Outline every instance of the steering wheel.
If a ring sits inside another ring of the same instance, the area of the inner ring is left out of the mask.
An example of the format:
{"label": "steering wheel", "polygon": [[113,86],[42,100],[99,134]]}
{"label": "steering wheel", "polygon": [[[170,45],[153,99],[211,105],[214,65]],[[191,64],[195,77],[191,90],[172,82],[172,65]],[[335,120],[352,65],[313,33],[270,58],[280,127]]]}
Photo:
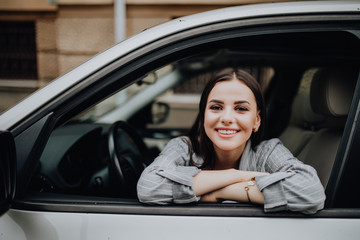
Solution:
{"label": "steering wheel", "polygon": [[141,174],[145,167],[145,159],[148,151],[147,147],[135,129],[127,123],[123,121],[118,121],[113,123],[108,134],[108,145],[110,156],[110,172],[120,184],[120,189],[119,185],[115,184],[116,188],[119,188],[121,197],[125,197],[136,198],[136,188],[137,182]]}

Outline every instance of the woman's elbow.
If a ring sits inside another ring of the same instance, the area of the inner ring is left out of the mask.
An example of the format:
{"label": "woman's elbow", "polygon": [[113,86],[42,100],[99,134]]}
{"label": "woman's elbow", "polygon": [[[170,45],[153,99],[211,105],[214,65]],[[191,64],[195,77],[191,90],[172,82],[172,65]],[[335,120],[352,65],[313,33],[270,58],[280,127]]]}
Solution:
{"label": "woman's elbow", "polygon": [[141,203],[150,204],[154,204],[163,205],[167,204],[172,201],[170,194],[164,194],[168,191],[165,189],[163,189],[162,184],[158,184],[150,182],[146,177],[144,177],[139,179],[137,186],[137,195],[138,199]]}
{"label": "woman's elbow", "polygon": [[142,187],[138,184],[137,189],[137,194],[138,200],[142,203],[150,204],[153,200],[151,196],[151,193],[148,191],[147,191]]}
{"label": "woman's elbow", "polygon": [[304,197],[304,199],[294,207],[296,210],[305,214],[313,214],[320,210],[324,209],[325,200],[326,198],[324,190],[321,185],[321,187],[313,189],[313,191],[309,191],[307,197]]}

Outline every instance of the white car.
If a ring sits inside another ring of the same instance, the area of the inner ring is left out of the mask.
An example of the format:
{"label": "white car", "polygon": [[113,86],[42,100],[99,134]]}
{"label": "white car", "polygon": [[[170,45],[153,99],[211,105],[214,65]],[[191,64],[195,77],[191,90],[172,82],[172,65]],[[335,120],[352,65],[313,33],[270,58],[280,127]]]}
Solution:
{"label": "white car", "polygon": [[[360,123],[359,119],[360,93],[359,75],[360,57],[360,1],[306,1],[300,2],[250,5],[227,8],[180,18],[144,31],[99,54],[36,92],[0,116],[0,239],[194,239],[360,239],[360,199],[358,174],[360,170]],[[252,73],[259,81],[264,91],[267,111],[267,127],[266,138],[278,137],[301,160],[315,167],[326,190],[325,208],[317,213],[310,215],[287,211],[274,213],[264,213],[262,206],[231,202],[157,206],[141,204],[136,197],[136,183],[140,173],[155,157],[171,138],[185,134],[196,116],[199,94],[211,73],[219,67],[240,66]]]}

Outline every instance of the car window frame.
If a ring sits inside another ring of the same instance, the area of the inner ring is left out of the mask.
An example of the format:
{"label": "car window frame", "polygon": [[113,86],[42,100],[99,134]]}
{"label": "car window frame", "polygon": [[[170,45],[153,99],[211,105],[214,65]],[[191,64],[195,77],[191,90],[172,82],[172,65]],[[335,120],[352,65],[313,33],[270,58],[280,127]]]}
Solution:
{"label": "car window frame", "polygon": [[[47,105],[40,109],[25,124],[14,129],[15,134],[19,140],[27,125],[33,126],[40,119],[47,114],[51,113],[51,117],[40,128],[38,139],[47,139],[53,128],[63,123],[82,108],[89,107],[99,101],[112,92],[114,88],[123,88],[142,77],[144,73],[148,71],[149,66],[145,64],[155,61],[152,58],[159,58],[158,66],[162,66],[169,61],[169,56],[178,53],[170,49],[177,44],[184,45],[184,41],[192,42],[194,37],[203,37],[203,44],[210,40],[206,38],[206,34],[189,37],[197,30],[193,30],[183,34],[189,38],[185,40],[171,42],[174,39],[178,38],[181,34],[173,36],[153,44],[158,47],[153,51],[149,50],[155,46],[147,46],[147,55],[142,55],[144,50],[140,50],[110,65],[101,71],[85,79],[78,85],[66,94],[62,99],[56,98]],[[241,204],[235,207],[231,205],[220,208],[213,209],[212,205],[186,206],[171,206],[165,207],[149,206],[145,206],[141,204],[127,204],[115,199],[106,199],[102,202],[96,198],[91,199],[87,201],[80,201],[81,197],[77,196],[63,197],[62,201],[50,201],[54,198],[42,198],[31,196],[26,196],[20,193],[20,198],[15,199],[14,209],[44,211],[69,212],[86,212],[101,213],[108,212],[123,214],[156,214],[165,215],[169,214],[190,215],[208,215],[206,212],[210,210],[209,215],[216,216],[227,215],[230,210],[234,216],[250,216],[298,217],[298,214],[289,212],[283,213],[264,214],[263,210],[255,206],[248,206]],[[266,18],[262,19],[257,19],[257,24],[251,25],[246,25],[241,20],[242,26],[230,27],[226,30],[214,31],[207,34],[217,33],[219,39],[224,31],[245,30],[234,34],[238,37],[251,36],[257,34],[262,34],[273,31],[280,31],[279,26],[276,22],[281,22],[282,31],[294,32],[299,31],[310,31],[304,27],[310,24],[314,24],[309,20],[309,16],[303,16],[303,24],[297,17],[291,17],[286,25],[281,16],[276,21],[264,26]],[[345,210],[340,210],[328,209],[314,216],[326,217],[327,216],[349,217],[349,209]],[[40,144],[38,151],[28,158],[23,166],[29,165],[28,161],[33,164],[39,155],[44,144]],[[159,46],[169,40],[171,44],[166,46],[162,45],[162,54],[154,56]],[[360,209],[352,209],[353,216],[360,217]],[[325,16],[317,16],[324,21],[324,26],[329,25]],[[341,29],[342,24],[338,24],[337,27],[328,27],[331,29]],[[137,71],[139,68],[139,60],[143,65],[141,71]],[[319,23],[312,26],[319,31]],[[89,86],[84,92],[82,86]],[[91,100],[83,102],[84,97]],[[24,184],[24,179],[20,182],[18,184]],[[124,82],[118,80],[127,78]],[[332,16],[331,19],[340,21]],[[296,25],[299,29],[292,29]],[[187,51],[189,51],[189,45],[187,45]],[[177,55],[174,59],[181,57]],[[180,51],[180,47],[175,50]],[[100,202],[100,205],[94,206]]]}
{"label": "car window frame", "polygon": [[[332,171],[325,193],[327,197],[325,204],[325,206],[329,208],[338,207],[343,207],[344,203],[350,200],[354,201],[353,196],[349,195],[353,190],[357,188],[357,184],[356,169],[360,169],[360,165],[357,157],[360,156],[360,151],[358,147],[360,143],[360,125],[359,121],[360,113],[360,68],[359,71],[352,101],[342,137]],[[360,197],[356,198],[360,201]]]}

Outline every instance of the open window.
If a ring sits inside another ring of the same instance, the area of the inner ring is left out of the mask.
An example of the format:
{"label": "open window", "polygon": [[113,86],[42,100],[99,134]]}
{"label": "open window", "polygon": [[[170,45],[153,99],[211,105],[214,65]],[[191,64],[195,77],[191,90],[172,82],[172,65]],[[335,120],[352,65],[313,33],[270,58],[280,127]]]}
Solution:
{"label": "open window", "polygon": [[[294,101],[303,77],[309,70],[335,67],[358,67],[360,47],[359,39],[351,33],[325,26],[304,30],[309,25],[282,25],[280,30],[278,26],[239,29],[234,27],[205,33],[172,40],[154,49],[149,46],[147,50],[125,63],[120,60],[101,72],[89,77],[83,83],[86,88],[77,88],[53,107],[52,128],[46,133],[50,136],[39,159],[39,164],[30,181],[24,198],[36,203],[30,207],[37,206],[40,210],[42,201],[52,204],[57,203],[57,210],[61,211],[61,204],[67,202],[81,202],[79,211],[110,211],[98,207],[93,209],[93,202],[116,206],[111,211],[122,212],[128,206],[139,206],[125,210],[142,214],[151,208],[143,209],[136,199],[135,184],[141,170],[153,160],[171,138],[186,134],[196,116],[199,97],[203,85],[216,70],[228,66],[239,66],[253,74],[260,83],[263,89],[267,106],[267,129],[265,138],[279,137],[291,123]],[[233,214],[238,214],[245,209],[250,209],[246,214],[263,214],[261,207],[238,204]],[[223,214],[216,206],[208,213],[201,210],[204,205],[198,204],[200,214]],[[158,211],[159,214],[172,210],[178,206],[172,206]],[[177,214],[193,214],[180,212],[182,208],[190,206],[180,206]]]}

